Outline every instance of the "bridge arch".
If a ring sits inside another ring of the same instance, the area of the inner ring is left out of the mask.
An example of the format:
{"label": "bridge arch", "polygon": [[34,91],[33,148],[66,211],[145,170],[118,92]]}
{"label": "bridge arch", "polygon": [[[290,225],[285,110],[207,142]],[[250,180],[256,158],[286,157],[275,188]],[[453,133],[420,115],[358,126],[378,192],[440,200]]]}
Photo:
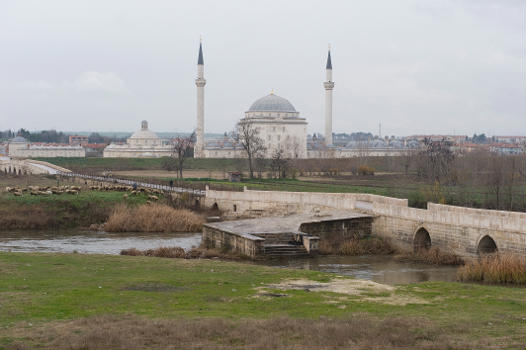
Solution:
{"label": "bridge arch", "polygon": [[479,241],[477,245],[477,252],[479,255],[482,254],[488,254],[497,252],[498,250],[495,240],[490,236],[488,235],[484,235]]}
{"label": "bridge arch", "polygon": [[413,251],[416,252],[423,250],[429,250],[432,244],[431,239],[429,232],[426,228],[422,226],[417,229],[414,235],[413,240]]}

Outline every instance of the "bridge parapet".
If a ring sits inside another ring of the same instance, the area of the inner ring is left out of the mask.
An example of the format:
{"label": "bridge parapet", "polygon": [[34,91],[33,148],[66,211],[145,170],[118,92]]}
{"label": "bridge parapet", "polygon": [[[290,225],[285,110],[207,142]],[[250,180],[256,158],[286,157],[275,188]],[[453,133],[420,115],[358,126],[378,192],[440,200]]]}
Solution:
{"label": "bridge parapet", "polygon": [[261,191],[246,190],[243,192],[234,192],[206,190],[205,206],[215,206],[233,216],[246,216],[255,211],[263,213],[262,215],[282,215],[313,212],[331,212],[331,210],[352,210],[374,215],[373,233],[393,238],[404,244],[412,246],[416,232],[422,227],[429,233],[431,244],[464,256],[475,255],[480,251],[479,246],[482,239],[487,236],[494,240],[499,251],[509,251],[522,254],[526,253],[526,213],[478,209],[428,203],[428,209],[409,208],[407,199],[399,199],[369,194],[347,193],[324,193]]}

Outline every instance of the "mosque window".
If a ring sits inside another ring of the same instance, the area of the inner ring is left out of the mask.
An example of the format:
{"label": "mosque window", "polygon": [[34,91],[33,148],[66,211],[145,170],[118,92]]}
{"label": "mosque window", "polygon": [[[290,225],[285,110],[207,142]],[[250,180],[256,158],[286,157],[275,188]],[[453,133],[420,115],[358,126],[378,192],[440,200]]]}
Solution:
{"label": "mosque window", "polygon": [[271,135],[268,135],[268,141],[271,141]]}
{"label": "mosque window", "polygon": [[280,135],[277,135],[277,140],[280,141]]}
{"label": "mosque window", "polygon": [[274,125],[273,129],[274,133],[276,131],[276,127]]}

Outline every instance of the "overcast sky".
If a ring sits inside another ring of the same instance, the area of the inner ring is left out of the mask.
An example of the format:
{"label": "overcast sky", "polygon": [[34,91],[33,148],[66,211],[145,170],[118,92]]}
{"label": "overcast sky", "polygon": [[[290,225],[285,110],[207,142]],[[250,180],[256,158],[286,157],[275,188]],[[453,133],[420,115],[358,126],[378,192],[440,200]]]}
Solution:
{"label": "overcast sky", "polygon": [[0,130],[24,128],[31,130],[54,129],[69,131],[132,131],[139,128],[141,120],[146,119],[154,131],[189,131],[195,128],[196,93],[195,80],[199,37],[203,36],[205,68],[205,132],[228,132],[255,100],[274,90],[277,95],[287,98],[309,122],[309,133],[323,131],[325,62],[328,42],[332,45],[334,92],[333,132],[378,132],[378,124],[382,123],[382,134],[407,135],[423,133],[525,135],[526,110],[524,62],[525,0],[441,0],[283,1],[213,0],[209,1],[53,0],[1,0],[0,5]]}

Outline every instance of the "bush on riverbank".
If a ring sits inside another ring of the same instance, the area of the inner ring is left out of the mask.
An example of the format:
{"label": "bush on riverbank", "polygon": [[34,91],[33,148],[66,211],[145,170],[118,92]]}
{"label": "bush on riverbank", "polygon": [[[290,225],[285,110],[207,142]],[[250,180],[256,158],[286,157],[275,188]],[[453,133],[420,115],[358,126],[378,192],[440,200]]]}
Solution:
{"label": "bush on riverbank", "polygon": [[464,261],[462,258],[455,254],[442,251],[437,247],[431,247],[429,250],[421,249],[416,252],[408,253],[403,254],[396,256],[397,260],[403,261],[407,261],[416,262],[435,265],[463,265]]}
{"label": "bush on riverbank", "polygon": [[150,249],[142,251],[135,248],[124,249],[120,251],[120,255],[137,256],[148,256],[153,257],[174,258],[195,259],[204,258],[214,258],[233,259],[237,260],[247,258],[236,253],[228,252],[223,252],[217,249],[209,249],[201,247],[193,248],[187,251],[180,247],[160,247],[155,249]]}
{"label": "bush on riverbank", "polygon": [[395,252],[394,248],[387,239],[375,236],[370,236],[365,238],[353,238],[337,241],[332,241],[321,239],[319,245],[319,250],[320,254],[349,255],[382,255],[391,254]]}
{"label": "bush on riverbank", "polygon": [[516,284],[522,285],[526,284],[526,257],[508,253],[497,253],[484,256],[468,263],[458,271],[458,277],[460,281],[469,281],[489,283]]}
{"label": "bush on riverbank", "polygon": [[[107,220],[115,204],[123,202],[122,193],[114,192],[85,191],[78,194],[63,194],[59,196],[35,196],[25,193],[21,196],[15,196],[9,193],[0,193],[0,230],[36,230],[59,229],[79,227],[87,227],[94,223],[102,223]],[[142,194],[127,200],[128,203],[137,204],[146,202],[147,196]]]}
{"label": "bush on riverbank", "polygon": [[106,231],[111,232],[196,232],[201,230],[204,220],[202,216],[187,209],[175,209],[169,206],[161,204],[143,205],[135,207],[126,206],[122,204],[115,207],[107,222],[104,227]]}

